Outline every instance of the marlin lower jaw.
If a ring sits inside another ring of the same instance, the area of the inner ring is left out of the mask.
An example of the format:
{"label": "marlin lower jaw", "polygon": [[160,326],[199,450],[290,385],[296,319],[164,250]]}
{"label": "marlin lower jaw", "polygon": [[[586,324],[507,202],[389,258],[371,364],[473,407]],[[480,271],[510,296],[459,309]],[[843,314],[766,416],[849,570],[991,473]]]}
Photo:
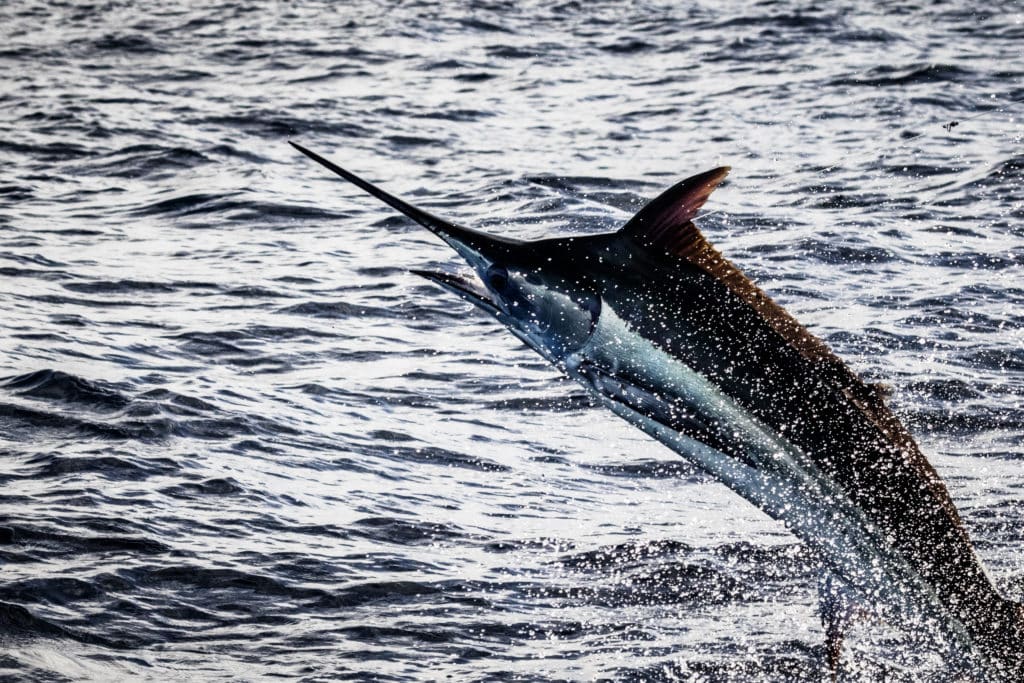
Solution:
{"label": "marlin lower jaw", "polygon": [[488,291],[482,285],[477,278],[473,278],[451,273],[413,269],[410,272],[426,279],[438,285],[500,319],[504,315],[497,306]]}

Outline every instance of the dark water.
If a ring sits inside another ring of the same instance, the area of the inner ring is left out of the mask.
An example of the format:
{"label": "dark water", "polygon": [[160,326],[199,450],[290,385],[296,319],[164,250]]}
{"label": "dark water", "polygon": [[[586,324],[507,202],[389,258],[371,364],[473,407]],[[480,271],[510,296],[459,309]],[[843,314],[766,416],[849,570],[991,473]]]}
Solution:
{"label": "dark water", "polygon": [[[0,674],[10,680],[819,680],[822,654],[811,559],[779,525],[588,401],[494,323],[406,271],[454,262],[442,244],[298,156],[285,142],[295,138],[440,214],[466,224],[517,236],[610,230],[663,186],[723,162],[735,168],[701,224],[710,238],[866,376],[895,385],[895,403],[948,483],[995,582],[1012,596],[1024,595],[1024,283],[1024,152],[1020,109],[1002,105],[1024,97],[1024,18],[1019,4],[915,3],[720,3],[372,3],[134,4],[13,1],[0,6]],[[853,635],[850,681],[942,679],[941,661],[880,624],[865,624]]]}

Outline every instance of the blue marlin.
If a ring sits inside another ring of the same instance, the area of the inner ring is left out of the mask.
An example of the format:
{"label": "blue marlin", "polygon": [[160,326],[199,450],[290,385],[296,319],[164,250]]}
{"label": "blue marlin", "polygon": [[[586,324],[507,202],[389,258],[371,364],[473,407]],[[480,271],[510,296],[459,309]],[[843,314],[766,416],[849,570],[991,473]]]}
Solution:
{"label": "blue marlin", "polygon": [[474,271],[474,277],[438,272],[415,272],[481,308],[570,378],[582,385],[600,404],[693,463],[785,526],[812,549],[822,564],[821,604],[828,666],[838,676],[843,636],[855,612],[849,605],[864,605],[905,627],[927,632],[945,653],[951,666],[979,681],[1024,680],[1024,608],[1002,596],[986,575],[945,485],[887,404],[882,387],[863,382],[845,363],[712,246],[694,224],[696,214],[730,170],[726,166],[695,175],[665,190],[616,232],[525,241],[458,226],[411,205],[294,142],[295,149],[430,230],[459,254]]}

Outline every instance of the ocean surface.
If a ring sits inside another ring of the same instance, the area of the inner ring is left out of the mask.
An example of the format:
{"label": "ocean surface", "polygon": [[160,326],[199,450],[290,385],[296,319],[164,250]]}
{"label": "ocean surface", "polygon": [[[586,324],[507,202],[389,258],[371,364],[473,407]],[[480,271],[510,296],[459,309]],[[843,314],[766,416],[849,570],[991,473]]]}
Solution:
{"label": "ocean surface", "polygon": [[[1024,13],[1018,2],[853,2],[273,2],[169,3],[12,0],[0,11],[0,681],[513,680],[818,681],[823,675],[814,560],[782,526],[601,408],[485,315],[408,272],[410,268],[455,268],[456,256],[437,239],[297,154],[286,142],[294,139],[441,216],[500,234],[527,237],[611,231],[670,183],[721,164],[734,168],[698,223],[711,240],[868,379],[893,385],[893,403],[947,483],[994,581],[1008,596],[1024,597]],[[857,626],[845,659],[847,681],[945,680],[939,657],[882,623]]]}

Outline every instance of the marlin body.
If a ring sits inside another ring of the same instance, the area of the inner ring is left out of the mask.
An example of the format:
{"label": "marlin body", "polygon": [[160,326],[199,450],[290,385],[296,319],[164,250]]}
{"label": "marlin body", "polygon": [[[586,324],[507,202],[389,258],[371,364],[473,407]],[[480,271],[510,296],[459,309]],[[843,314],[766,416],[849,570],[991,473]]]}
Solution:
{"label": "marlin body", "polygon": [[410,205],[293,142],[301,152],[434,232],[466,260],[477,278],[427,272],[417,273],[477,305],[593,395],[602,405],[690,461],[779,521],[814,550],[827,574],[822,600],[829,666],[837,675],[842,637],[850,616],[836,592],[875,607],[897,622],[935,635],[951,664],[976,680],[1024,680],[1024,609],[1001,596],[985,574],[947,490],[914,441],[884,401],[884,391],[861,381],[843,362],[710,245],[691,221],[729,169],[718,168],[682,181],[649,203],[618,232],[522,242],[457,226]]}

